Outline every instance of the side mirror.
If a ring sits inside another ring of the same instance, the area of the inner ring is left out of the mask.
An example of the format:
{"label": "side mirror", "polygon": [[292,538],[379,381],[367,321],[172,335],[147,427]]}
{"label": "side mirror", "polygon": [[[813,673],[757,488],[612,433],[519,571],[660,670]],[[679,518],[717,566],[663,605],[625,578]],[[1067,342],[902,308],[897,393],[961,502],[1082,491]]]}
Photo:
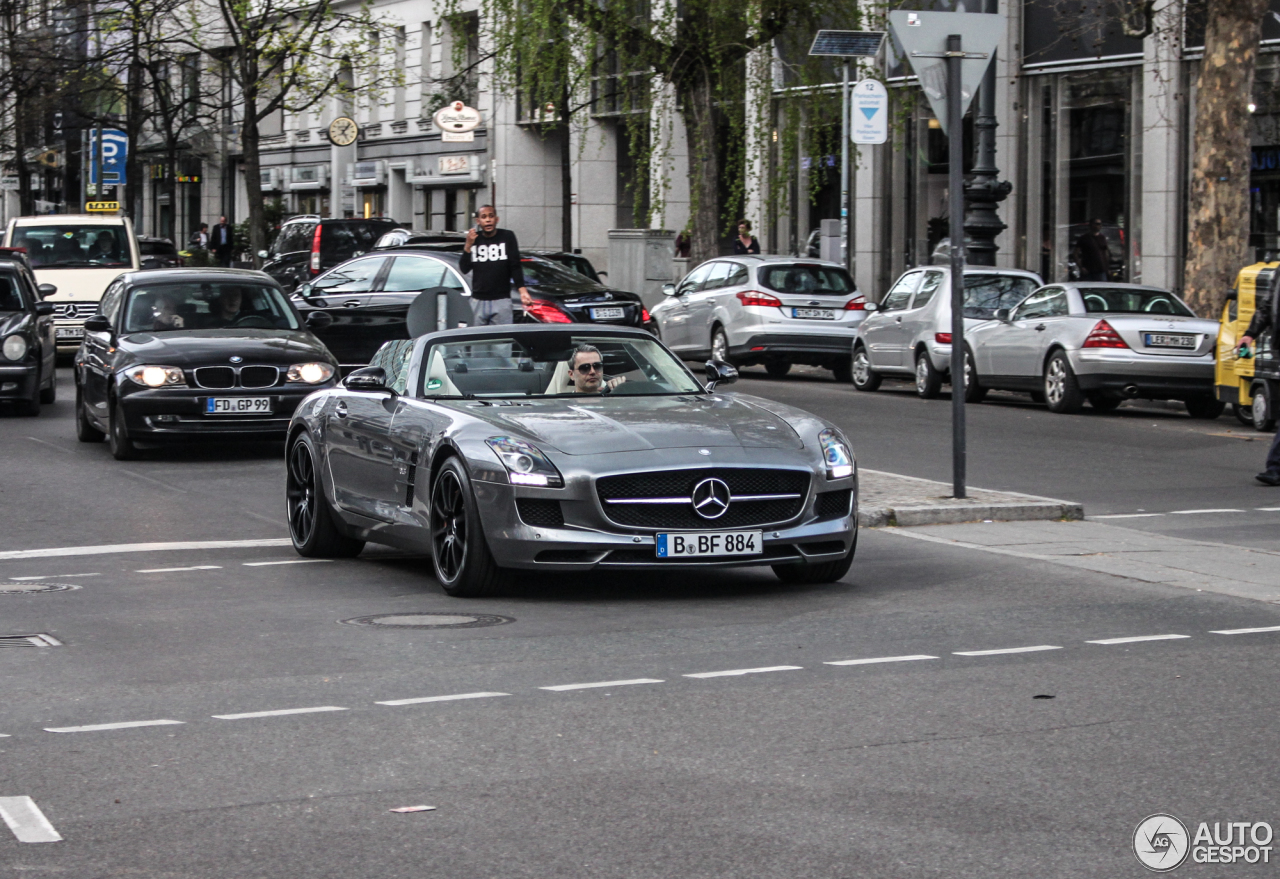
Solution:
{"label": "side mirror", "polygon": [[95,314],[84,321],[84,328],[87,332],[102,333],[112,331],[112,326],[109,319],[105,315],[99,314]]}
{"label": "side mirror", "polygon": [[48,316],[54,314],[55,308],[54,303],[41,301],[35,304],[35,313],[39,316]]}
{"label": "side mirror", "polygon": [[606,271],[597,271],[596,274],[601,277],[606,278],[607,278],[609,273]]}
{"label": "side mirror", "polygon": [[58,288],[54,285],[49,283],[43,283],[38,285],[38,292],[42,298],[46,298],[56,293]]}
{"label": "side mirror", "polygon": [[671,283],[662,284],[662,293],[667,296],[672,296],[676,295],[676,286]]}
{"label": "side mirror", "polygon": [[301,297],[307,298],[311,296],[312,292],[312,287],[310,283],[305,283],[298,286],[295,290]]}
{"label": "side mirror", "polygon": [[390,391],[386,383],[386,373],[383,367],[365,367],[354,371],[345,378],[344,385],[349,390],[373,392],[384,391]]}
{"label": "side mirror", "polygon": [[735,367],[725,361],[709,360],[705,363],[706,376],[708,381],[707,392],[713,391],[718,384],[730,384],[737,381],[739,374]]}
{"label": "side mirror", "polygon": [[1010,322],[1010,310],[1007,308],[1000,308],[995,311],[994,318],[1002,322]]}
{"label": "side mirror", "polygon": [[258,253],[258,257],[266,260],[269,256],[269,252],[266,250],[259,250]]}
{"label": "side mirror", "polygon": [[867,313],[872,313],[880,310],[880,305],[874,302],[866,302],[864,308]]}
{"label": "side mirror", "polygon": [[328,312],[322,311],[313,311],[308,314],[305,322],[308,329],[314,331],[319,331],[327,328],[334,322],[332,317]]}

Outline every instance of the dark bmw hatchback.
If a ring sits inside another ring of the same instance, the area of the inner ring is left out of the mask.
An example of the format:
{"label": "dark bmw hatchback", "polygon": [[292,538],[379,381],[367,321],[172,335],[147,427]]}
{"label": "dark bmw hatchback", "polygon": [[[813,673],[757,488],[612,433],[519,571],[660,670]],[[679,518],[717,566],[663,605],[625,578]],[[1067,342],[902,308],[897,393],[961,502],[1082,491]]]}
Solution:
{"label": "dark bmw hatchback", "polygon": [[85,322],[85,337],[75,359],[77,437],[83,442],[99,442],[108,437],[115,458],[131,459],[140,444],[160,444],[179,440],[283,439],[295,407],[311,392],[332,386],[339,370],[336,359],[310,331],[328,325],[329,315],[316,311],[304,322],[276,283],[265,273],[230,269],[177,269],[126,273],[115,280],[104,294],[98,313]]}

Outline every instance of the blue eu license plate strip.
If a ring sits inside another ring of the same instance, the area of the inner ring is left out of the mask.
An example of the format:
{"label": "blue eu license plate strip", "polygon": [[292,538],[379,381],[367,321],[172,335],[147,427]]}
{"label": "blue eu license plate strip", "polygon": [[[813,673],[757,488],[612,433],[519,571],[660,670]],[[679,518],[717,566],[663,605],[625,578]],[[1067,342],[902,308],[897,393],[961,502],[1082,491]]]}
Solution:
{"label": "blue eu license plate strip", "polygon": [[719,556],[757,555],[762,552],[762,533],[758,531],[727,531],[720,532],[660,533],[656,535],[656,554],[658,558],[685,558]]}

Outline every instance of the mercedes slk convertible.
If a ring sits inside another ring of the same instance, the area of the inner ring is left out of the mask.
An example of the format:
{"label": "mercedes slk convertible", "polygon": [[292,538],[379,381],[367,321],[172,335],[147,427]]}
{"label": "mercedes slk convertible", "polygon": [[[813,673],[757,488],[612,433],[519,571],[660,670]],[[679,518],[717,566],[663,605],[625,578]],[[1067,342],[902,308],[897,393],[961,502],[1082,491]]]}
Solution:
{"label": "mercedes slk convertible", "polygon": [[501,592],[517,569],[569,572],[605,569],[656,570],[767,565],[786,583],[837,581],[848,572],[856,549],[857,473],[851,445],[839,429],[825,419],[777,402],[718,390],[738,376],[730,364],[710,360],[705,383],[648,332],[625,327],[520,325],[449,330],[385,344],[369,366],[351,373],[341,385],[311,394],[294,412],[286,445],[288,517],[294,548],[308,558],[354,556],[370,541],[430,555],[437,580],[451,596],[483,596]]}

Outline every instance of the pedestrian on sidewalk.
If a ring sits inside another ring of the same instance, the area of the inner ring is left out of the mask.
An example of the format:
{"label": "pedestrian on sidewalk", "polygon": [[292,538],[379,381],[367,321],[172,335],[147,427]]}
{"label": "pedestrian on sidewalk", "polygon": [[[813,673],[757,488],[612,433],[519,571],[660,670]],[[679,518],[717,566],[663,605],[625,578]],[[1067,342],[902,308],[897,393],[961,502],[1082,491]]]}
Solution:
{"label": "pedestrian on sidewalk", "polygon": [[[1252,348],[1256,338],[1269,329],[1274,329],[1274,316],[1272,312],[1272,295],[1256,297],[1255,311],[1248,327],[1239,340],[1240,346]],[[1257,481],[1268,486],[1280,486],[1280,430],[1277,431],[1267,455],[1264,470],[1256,475]]]}
{"label": "pedestrian on sidewalk", "polygon": [[227,267],[231,266],[234,243],[234,228],[227,223],[226,215],[220,217],[219,222],[213,229],[210,241],[211,247],[220,266]]}
{"label": "pedestrian on sidewalk", "polygon": [[194,231],[189,239],[188,246],[195,249],[203,250],[207,250],[209,245],[209,232],[207,223],[201,223],[196,231]]}
{"label": "pedestrian on sidewalk", "polygon": [[1104,282],[1109,280],[1108,273],[1111,259],[1107,240],[1102,231],[1103,223],[1099,217],[1090,222],[1089,230],[1080,236],[1075,243],[1076,258],[1082,281]]}
{"label": "pedestrian on sidewalk", "polygon": [[514,323],[510,292],[512,285],[519,291],[522,303],[527,307],[532,301],[525,284],[517,239],[513,231],[498,228],[498,216],[493,205],[483,205],[477,213],[477,225],[468,230],[463,254],[459,264],[461,272],[471,272],[473,326],[508,324]]}

